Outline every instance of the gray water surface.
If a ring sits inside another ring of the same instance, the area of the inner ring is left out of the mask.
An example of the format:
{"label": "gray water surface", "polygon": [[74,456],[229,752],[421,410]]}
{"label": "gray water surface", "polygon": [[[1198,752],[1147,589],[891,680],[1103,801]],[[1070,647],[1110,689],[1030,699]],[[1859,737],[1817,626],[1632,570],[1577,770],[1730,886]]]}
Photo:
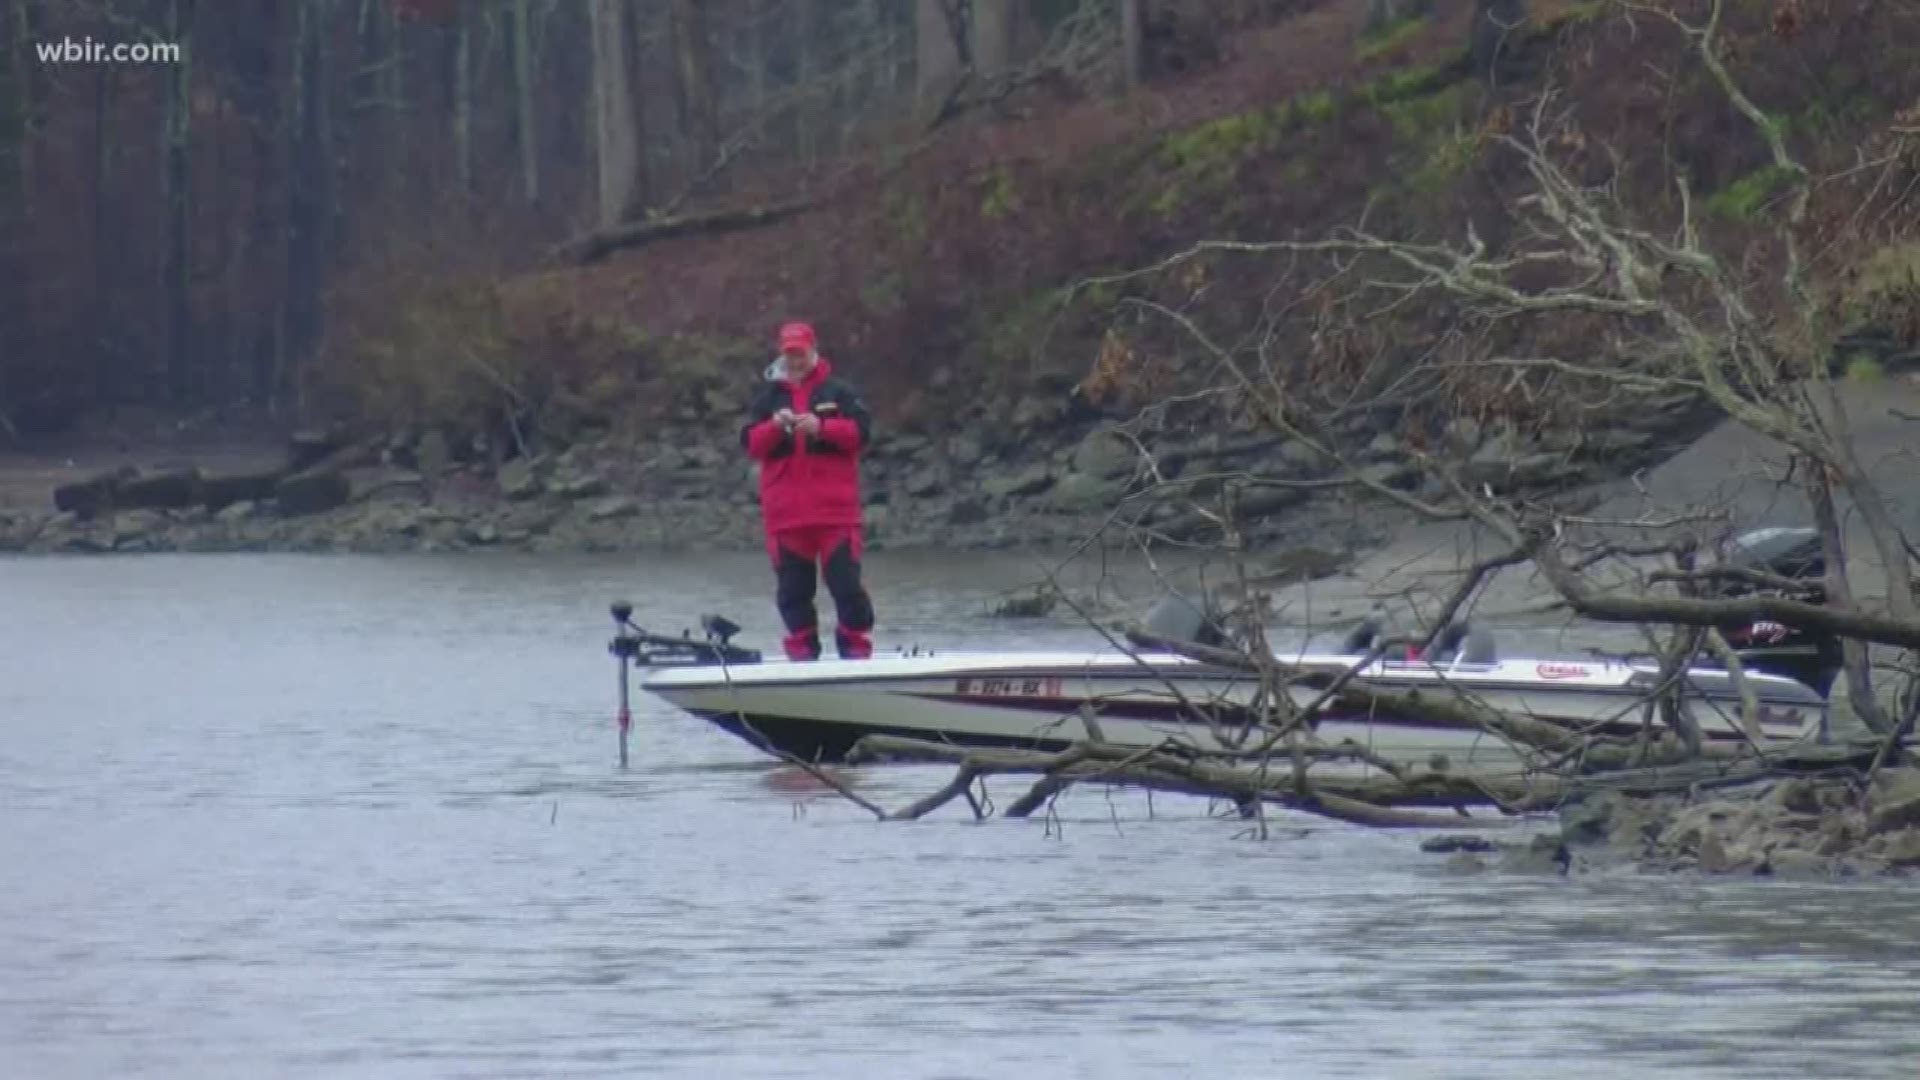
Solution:
{"label": "gray water surface", "polygon": [[[775,632],[765,565],[751,556],[671,560],[436,557],[155,556],[0,561],[0,1078],[321,1077],[1538,1077],[1910,1077],[1920,1072],[1920,896],[1901,886],[1450,876],[1408,836],[1289,817],[1262,843],[1200,802],[1082,790],[1062,801],[1060,820],[974,823],[958,804],[920,823],[877,823],[840,799],[803,790],[729,736],[640,698],[633,769],[616,770],[606,602],[625,595],[673,630],[707,609],[729,612],[763,645]],[[1092,642],[1086,630],[981,618],[986,601],[1033,570],[1012,560],[875,557],[872,575],[886,646]],[[894,768],[855,774],[868,797],[896,806],[940,784],[940,770]]]}

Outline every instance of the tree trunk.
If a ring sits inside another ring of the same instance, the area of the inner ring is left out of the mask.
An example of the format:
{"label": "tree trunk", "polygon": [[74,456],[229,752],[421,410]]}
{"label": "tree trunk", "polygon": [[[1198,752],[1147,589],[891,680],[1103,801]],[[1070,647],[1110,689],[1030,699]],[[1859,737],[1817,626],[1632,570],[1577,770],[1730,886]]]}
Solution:
{"label": "tree trunk", "polygon": [[677,90],[683,136],[691,156],[687,172],[688,177],[698,177],[712,164],[717,148],[717,127],[711,75],[712,65],[703,9],[699,0],[672,0],[670,10]]}
{"label": "tree trunk", "polygon": [[115,264],[109,245],[115,226],[112,210],[114,205],[107,195],[111,190],[115,161],[114,142],[111,122],[117,97],[118,71],[113,65],[102,65],[98,73],[95,90],[95,139],[92,200],[94,293],[93,312],[95,335],[92,351],[96,398],[103,402],[113,401],[118,381],[107,333],[111,320],[112,268]]}
{"label": "tree trunk", "polygon": [[964,58],[946,4],[952,0],[916,0],[915,16],[916,68],[916,108],[924,116],[931,116],[941,109],[957,84],[964,66]]}
{"label": "tree trunk", "polygon": [[1141,85],[1144,80],[1144,55],[1142,17],[1140,0],[1120,0],[1122,83],[1129,90]]}
{"label": "tree trunk", "polygon": [[0,160],[6,175],[0,178],[0,197],[10,209],[17,208],[19,220],[25,221],[31,217],[31,153],[33,104],[31,70],[29,66],[29,19],[26,0],[17,0],[3,16],[11,22],[7,35],[9,47],[4,64],[0,64]]}
{"label": "tree trunk", "polygon": [[622,222],[634,208],[639,189],[639,150],[630,64],[627,0],[593,0],[590,7],[593,75],[593,103],[597,180],[597,220],[602,230]]}
{"label": "tree trunk", "polygon": [[335,184],[331,135],[328,24],[333,0],[311,0],[293,6],[296,18],[289,117],[284,129],[288,145],[287,259],[285,307],[273,382],[276,389],[299,385],[297,365],[318,341],[322,324],[322,298]]}
{"label": "tree trunk", "polygon": [[817,136],[818,119],[822,113],[819,82],[822,78],[817,53],[813,4],[810,0],[788,0],[792,19],[791,30],[796,55],[794,85],[795,94],[792,106],[794,141],[794,154],[804,167],[811,168],[817,157]]}
{"label": "tree trunk", "polygon": [[973,0],[971,29],[972,53],[979,75],[989,78],[1006,73],[1016,64],[1015,46],[1016,28],[1021,0]]}
{"label": "tree trunk", "polygon": [[880,51],[872,77],[873,95],[869,100],[891,101],[898,88],[898,74],[900,63],[900,50],[894,20],[884,0],[868,0],[866,22],[875,44]]}
{"label": "tree trunk", "polygon": [[457,183],[459,192],[463,199],[471,196],[473,190],[472,117],[472,11],[464,5],[456,10],[456,24],[453,44],[454,54],[453,115]]}
{"label": "tree trunk", "polygon": [[164,274],[168,311],[167,382],[174,403],[184,403],[193,392],[191,283],[192,279],[191,236],[192,212],[190,161],[192,100],[190,81],[194,0],[172,0],[169,15],[169,35],[179,48],[179,61],[168,66],[164,168],[167,250]]}
{"label": "tree trunk", "polygon": [[538,144],[533,101],[535,68],[532,46],[530,0],[514,0],[513,15],[514,89],[516,105],[516,139],[520,152],[523,192],[527,203],[538,203],[540,195],[538,164]]}

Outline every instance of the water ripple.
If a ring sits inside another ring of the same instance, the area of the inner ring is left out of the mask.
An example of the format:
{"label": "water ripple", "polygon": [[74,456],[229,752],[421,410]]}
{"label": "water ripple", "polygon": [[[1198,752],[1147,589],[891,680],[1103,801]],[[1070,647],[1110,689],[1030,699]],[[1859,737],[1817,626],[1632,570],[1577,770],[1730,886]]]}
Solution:
{"label": "water ripple", "polygon": [[[880,824],[691,719],[640,701],[633,771],[615,771],[600,601],[625,591],[675,621],[712,609],[760,613],[749,634],[772,632],[758,564],[695,560],[635,574],[622,562],[242,558],[0,561],[0,591],[23,616],[0,625],[7,708],[0,762],[0,1036],[6,1077],[868,1077],[1539,1077],[1908,1077],[1920,1049],[1920,898],[1892,885],[1448,876],[1410,838],[1279,815],[1269,842],[1250,842],[1199,803],[1074,791],[1054,821],[973,823],[959,807],[920,822]],[[906,610],[913,634],[944,647],[1005,629],[971,618],[1004,583],[974,567],[923,567]],[[939,769],[850,771],[879,802],[898,803],[943,781]],[[117,642],[110,678],[101,676],[98,640]],[[1021,631],[1041,644],[1071,638],[1042,626]]]}

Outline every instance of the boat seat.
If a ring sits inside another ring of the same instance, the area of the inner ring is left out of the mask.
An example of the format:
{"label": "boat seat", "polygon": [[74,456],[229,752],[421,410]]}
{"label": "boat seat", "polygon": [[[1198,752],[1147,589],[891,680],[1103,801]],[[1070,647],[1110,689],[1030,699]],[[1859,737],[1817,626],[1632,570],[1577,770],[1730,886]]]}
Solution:
{"label": "boat seat", "polygon": [[1435,639],[1431,655],[1435,663],[1446,661],[1482,664],[1497,663],[1497,645],[1492,634],[1467,622],[1455,622],[1445,627]]}
{"label": "boat seat", "polygon": [[1144,621],[1145,629],[1159,637],[1213,647],[1229,647],[1232,643],[1216,617],[1188,599],[1174,594],[1158,601],[1148,613]]}
{"label": "boat seat", "polygon": [[1342,643],[1343,653],[1350,655],[1363,655],[1371,649],[1382,628],[1382,623],[1378,617],[1370,615],[1347,634]]}

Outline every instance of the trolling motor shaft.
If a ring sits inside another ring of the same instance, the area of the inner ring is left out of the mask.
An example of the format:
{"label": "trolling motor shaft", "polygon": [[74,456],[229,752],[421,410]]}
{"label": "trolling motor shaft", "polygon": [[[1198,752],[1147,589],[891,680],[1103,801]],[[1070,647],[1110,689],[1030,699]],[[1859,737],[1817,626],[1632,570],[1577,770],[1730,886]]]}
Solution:
{"label": "trolling motor shaft", "polygon": [[629,676],[631,665],[639,653],[640,641],[626,632],[631,623],[632,605],[624,602],[617,602],[611,606],[611,613],[616,623],[616,636],[608,648],[619,661],[619,707],[616,720],[620,769],[627,770],[629,762],[629,739],[631,723]]}

